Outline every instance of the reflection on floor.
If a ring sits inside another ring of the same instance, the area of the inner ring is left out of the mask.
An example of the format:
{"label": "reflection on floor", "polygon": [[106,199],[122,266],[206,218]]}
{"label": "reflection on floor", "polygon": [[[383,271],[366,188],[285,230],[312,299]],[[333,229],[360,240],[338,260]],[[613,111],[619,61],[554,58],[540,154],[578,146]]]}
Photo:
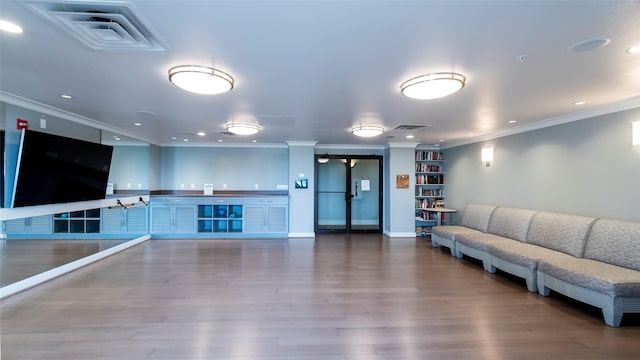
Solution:
{"label": "reflection on floor", "polygon": [[5,286],[43,272],[123,243],[130,239],[0,239],[0,286]]}

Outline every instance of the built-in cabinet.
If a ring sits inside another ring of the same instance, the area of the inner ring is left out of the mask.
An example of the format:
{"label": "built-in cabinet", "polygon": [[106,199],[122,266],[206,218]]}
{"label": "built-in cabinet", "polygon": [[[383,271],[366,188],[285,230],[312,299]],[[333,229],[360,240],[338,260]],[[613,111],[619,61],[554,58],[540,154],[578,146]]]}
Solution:
{"label": "built-in cabinet", "polygon": [[20,219],[8,220],[4,222],[4,230],[6,234],[13,234],[20,235],[31,234],[35,235],[42,234],[52,234],[52,219],[50,215],[45,215],[43,216],[29,217]]}
{"label": "built-in cabinet", "polygon": [[444,206],[445,194],[445,163],[443,153],[436,151],[426,151],[418,150],[415,154],[415,220],[416,234],[420,236],[426,236],[431,234],[431,228],[437,224],[437,216],[441,216],[445,215],[435,212],[430,212],[422,209],[438,206]]}
{"label": "built-in cabinet", "polygon": [[91,209],[85,210],[55,214],[53,217],[53,234],[95,234],[100,233],[100,227],[101,217],[100,209]]}
{"label": "built-in cabinet", "polygon": [[144,234],[148,233],[148,226],[147,224],[148,206],[139,206],[126,208],[120,207],[106,208],[102,209],[101,226],[101,233],[106,234]]}
{"label": "built-in cabinet", "polygon": [[196,234],[196,224],[197,198],[193,197],[153,197],[150,202],[151,234]]}
{"label": "built-in cabinet", "polygon": [[289,200],[287,196],[247,196],[243,197],[221,196],[173,197],[169,196],[152,196],[150,201],[151,217],[151,235],[155,237],[231,238],[252,237],[286,237],[288,233],[288,204]]}
{"label": "built-in cabinet", "polygon": [[241,233],[243,229],[243,207],[241,198],[198,198],[198,233]]}
{"label": "built-in cabinet", "polygon": [[266,234],[264,233],[286,235],[288,231],[288,198],[258,198],[254,199],[246,199],[244,202],[244,212],[245,216],[243,232],[249,234]]}
{"label": "built-in cabinet", "polygon": [[288,196],[152,196],[147,206],[117,207],[69,212],[4,221],[5,233],[12,236],[23,237],[38,235],[50,237],[62,237],[69,234],[74,234],[78,237],[113,236],[112,237],[149,234],[154,237],[230,238],[253,237],[286,237],[288,233]]}

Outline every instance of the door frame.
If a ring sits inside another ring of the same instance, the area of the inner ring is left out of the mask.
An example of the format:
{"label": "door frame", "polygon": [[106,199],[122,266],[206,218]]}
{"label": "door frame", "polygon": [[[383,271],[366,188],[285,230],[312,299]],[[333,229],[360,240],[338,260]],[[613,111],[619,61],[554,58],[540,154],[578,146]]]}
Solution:
{"label": "door frame", "polygon": [[[383,156],[377,155],[350,155],[328,154],[314,154],[314,177],[316,180],[314,190],[314,229],[315,233],[382,233],[383,225],[383,191],[384,187],[383,170]],[[344,229],[318,229],[318,191],[319,183],[318,179],[319,165],[318,158],[339,159],[346,159],[348,164],[352,160],[366,159],[364,160],[378,160],[378,179],[379,183],[378,196],[378,230],[356,230],[352,229],[351,222],[352,218],[351,213],[351,200],[353,196],[351,188],[352,179],[351,172],[351,167],[347,167],[345,183],[345,219],[346,225]]]}

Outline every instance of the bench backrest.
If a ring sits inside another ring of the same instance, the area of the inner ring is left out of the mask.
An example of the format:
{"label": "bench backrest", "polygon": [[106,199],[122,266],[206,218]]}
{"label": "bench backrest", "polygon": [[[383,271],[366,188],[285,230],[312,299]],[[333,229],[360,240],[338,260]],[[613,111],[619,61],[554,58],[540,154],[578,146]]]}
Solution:
{"label": "bench backrest", "polygon": [[582,257],[584,250],[587,236],[596,218],[548,212],[538,212],[532,218],[527,236],[527,243],[528,243],[563,252],[576,257]]}
{"label": "bench backrest", "polygon": [[498,207],[493,205],[473,204],[468,204],[465,209],[462,215],[461,224],[463,226],[484,232],[487,232],[488,227],[490,219],[492,212]]}
{"label": "bench backrest", "polygon": [[498,207],[493,211],[488,227],[488,233],[516,240],[522,242],[526,242],[527,235],[531,220],[537,211],[533,210],[522,209],[503,207]]}
{"label": "bench backrest", "polygon": [[584,257],[590,259],[636,270],[640,270],[640,222],[636,222],[608,219],[601,218],[594,223],[587,239],[584,253]]}

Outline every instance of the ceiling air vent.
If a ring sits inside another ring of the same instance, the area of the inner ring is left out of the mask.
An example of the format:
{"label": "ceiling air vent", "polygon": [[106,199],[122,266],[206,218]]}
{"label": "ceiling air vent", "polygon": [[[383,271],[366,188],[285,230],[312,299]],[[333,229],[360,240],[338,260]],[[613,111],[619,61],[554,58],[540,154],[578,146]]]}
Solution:
{"label": "ceiling air vent", "polygon": [[424,128],[434,126],[432,125],[399,125],[392,129],[392,131],[418,131],[424,129]]}
{"label": "ceiling air vent", "polygon": [[135,9],[132,3],[116,1],[89,2],[67,1],[52,2],[38,1],[29,1],[25,3],[37,13],[65,30],[91,49],[105,51],[166,51],[167,47],[164,41],[156,34],[150,28],[142,18],[135,13]]}

